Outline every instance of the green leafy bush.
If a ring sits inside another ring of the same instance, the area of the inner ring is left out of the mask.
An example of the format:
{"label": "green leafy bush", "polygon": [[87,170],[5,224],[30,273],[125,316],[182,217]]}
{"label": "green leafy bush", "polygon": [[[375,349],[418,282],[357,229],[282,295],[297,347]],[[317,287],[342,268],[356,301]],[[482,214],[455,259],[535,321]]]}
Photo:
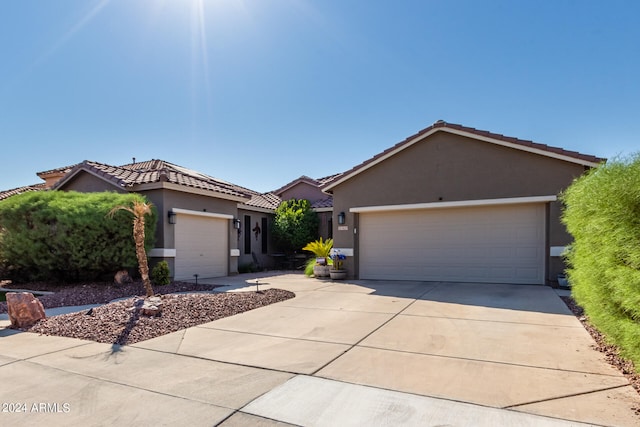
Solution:
{"label": "green leafy bush", "polygon": [[319,220],[317,214],[312,210],[310,202],[304,199],[292,199],[287,201],[283,201],[276,210],[272,230],[272,236],[277,247],[283,252],[290,253],[301,250],[308,242],[315,240],[318,236],[318,232]]}
{"label": "green leafy bush", "polygon": [[[0,268],[5,276],[15,281],[49,280],[58,281],[69,281],[92,280],[112,275],[117,270],[136,267],[137,262],[131,229],[131,217],[125,212],[117,212],[111,220],[106,216],[114,206],[131,204],[135,199],[143,199],[141,195],[109,193],[85,193],[54,191],[23,193],[0,202]],[[153,245],[157,216],[154,210],[147,220],[145,246],[150,249]]]}
{"label": "green leafy bush", "polygon": [[253,263],[249,263],[241,264],[238,266],[238,271],[240,274],[249,273],[253,273],[259,271],[257,266]]}
{"label": "green leafy bush", "polygon": [[566,256],[569,267],[568,274],[575,300],[582,306],[592,322],[610,341],[619,346],[624,356],[634,361],[636,366],[640,367],[640,154],[626,160],[619,159],[607,163],[577,179],[561,196],[565,206],[562,219],[574,240]]}
{"label": "green leafy bush", "polygon": [[170,284],[170,270],[167,261],[163,261],[158,262],[152,269],[151,274],[151,280],[154,285],[158,286],[162,286]]}
{"label": "green leafy bush", "polygon": [[306,263],[305,265],[304,274],[309,277],[313,276],[314,274],[314,266],[316,265],[316,261],[314,258],[310,258]]}

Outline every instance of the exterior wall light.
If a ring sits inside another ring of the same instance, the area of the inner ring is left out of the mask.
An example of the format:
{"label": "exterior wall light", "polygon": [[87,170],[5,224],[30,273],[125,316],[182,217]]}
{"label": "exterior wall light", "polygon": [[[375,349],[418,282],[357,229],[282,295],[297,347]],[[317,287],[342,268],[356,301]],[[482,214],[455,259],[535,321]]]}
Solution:
{"label": "exterior wall light", "polygon": [[338,224],[340,225],[344,225],[346,221],[346,219],[345,212],[340,212],[338,215]]}
{"label": "exterior wall light", "polygon": [[233,220],[233,225],[234,229],[239,230],[241,227],[241,221],[239,219],[235,218]]}
{"label": "exterior wall light", "polygon": [[168,220],[169,224],[176,224],[177,220],[177,216],[175,212],[171,211],[168,211]]}

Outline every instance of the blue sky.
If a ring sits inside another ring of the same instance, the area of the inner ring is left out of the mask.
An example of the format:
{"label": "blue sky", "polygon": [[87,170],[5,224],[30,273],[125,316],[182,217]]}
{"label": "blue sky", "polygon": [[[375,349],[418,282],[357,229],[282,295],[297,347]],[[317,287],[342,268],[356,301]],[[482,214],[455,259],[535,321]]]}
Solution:
{"label": "blue sky", "polygon": [[640,1],[494,0],[387,0],[0,0],[0,190],[39,182],[36,172],[90,160],[111,164],[159,158],[260,191],[274,190],[303,174],[317,178],[349,169],[439,119],[608,158],[635,153],[640,145]]}

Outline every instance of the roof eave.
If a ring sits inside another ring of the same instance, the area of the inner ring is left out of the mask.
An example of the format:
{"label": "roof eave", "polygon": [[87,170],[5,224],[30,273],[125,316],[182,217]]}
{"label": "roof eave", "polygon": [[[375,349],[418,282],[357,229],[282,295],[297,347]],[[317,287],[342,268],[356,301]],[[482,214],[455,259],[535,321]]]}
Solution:
{"label": "roof eave", "polygon": [[169,182],[153,182],[151,183],[137,184],[130,187],[128,190],[138,192],[160,189],[164,189],[211,197],[238,202],[245,202],[251,199],[250,197],[238,196],[215,191],[213,190],[208,190],[200,188],[187,186]]}

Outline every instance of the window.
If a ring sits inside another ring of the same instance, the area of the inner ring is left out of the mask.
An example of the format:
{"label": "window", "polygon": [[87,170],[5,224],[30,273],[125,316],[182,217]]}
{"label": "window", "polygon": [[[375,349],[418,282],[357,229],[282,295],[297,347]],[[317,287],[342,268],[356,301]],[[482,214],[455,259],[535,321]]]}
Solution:
{"label": "window", "polygon": [[249,215],[245,215],[244,218],[244,254],[251,254],[251,229],[252,231],[251,222],[251,218]]}
{"label": "window", "polygon": [[261,223],[262,221],[261,227],[262,225],[262,245],[261,250],[263,254],[269,253],[268,252],[268,239],[267,235],[268,221],[266,217],[263,217]]}

